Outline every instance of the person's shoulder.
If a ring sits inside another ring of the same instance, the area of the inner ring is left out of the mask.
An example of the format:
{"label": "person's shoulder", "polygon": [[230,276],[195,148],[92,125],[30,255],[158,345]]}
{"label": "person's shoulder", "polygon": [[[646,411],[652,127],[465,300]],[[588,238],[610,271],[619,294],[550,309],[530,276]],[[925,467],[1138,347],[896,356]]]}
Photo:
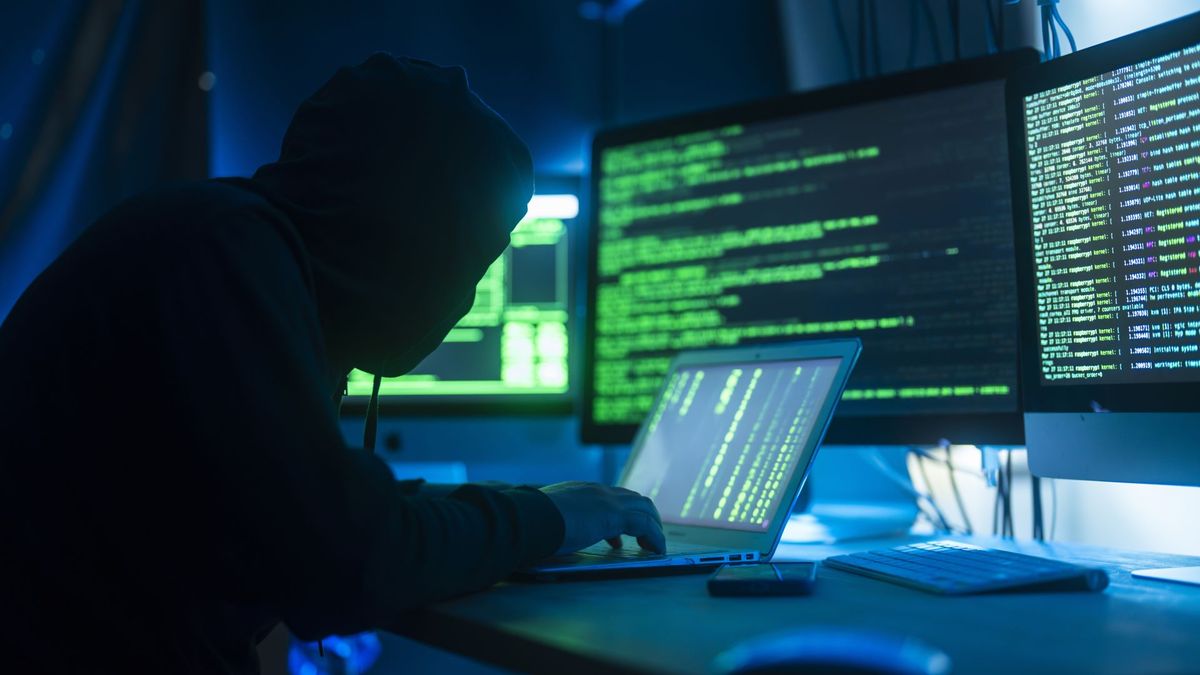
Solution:
{"label": "person's shoulder", "polygon": [[138,232],[150,237],[211,237],[229,230],[245,230],[249,224],[267,225],[267,230],[286,232],[288,223],[285,216],[273,207],[268,200],[253,191],[233,182],[221,180],[209,180],[197,182],[167,184],[144,192],[121,203],[96,222],[99,229],[112,229],[129,232]]}
{"label": "person's shoulder", "polygon": [[83,237],[85,247],[109,251],[120,259],[139,258],[143,264],[156,260],[171,264],[219,257],[228,265],[260,266],[272,263],[307,267],[301,241],[290,221],[264,197],[236,182],[220,180],[209,180],[200,182],[172,184],[153,189],[123,202],[96,222]]}

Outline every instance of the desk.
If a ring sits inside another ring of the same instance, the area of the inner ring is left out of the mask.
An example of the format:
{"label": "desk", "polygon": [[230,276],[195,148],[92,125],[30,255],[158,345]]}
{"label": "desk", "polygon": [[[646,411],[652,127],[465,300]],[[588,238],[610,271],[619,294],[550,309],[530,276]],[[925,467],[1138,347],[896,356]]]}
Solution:
{"label": "desk", "polygon": [[[504,583],[486,592],[440,604],[414,615],[395,630],[409,637],[466,656],[516,670],[545,673],[629,672],[648,673],[705,673],[715,655],[741,641],[784,628],[809,626],[858,627],[917,637],[949,653],[956,673],[1071,672],[1130,673],[1200,672],[1200,588],[1131,578],[1129,571],[1138,568],[1199,565],[1200,559],[1069,545],[963,539],[985,545],[1106,567],[1113,577],[1106,593],[1021,594],[944,598],[831,569],[819,569],[817,590],[813,596],[788,598],[711,598],[705,591],[706,574],[616,580],[545,583]],[[775,560],[821,559],[830,555],[897,545],[910,541],[891,539],[836,546],[781,545]]]}

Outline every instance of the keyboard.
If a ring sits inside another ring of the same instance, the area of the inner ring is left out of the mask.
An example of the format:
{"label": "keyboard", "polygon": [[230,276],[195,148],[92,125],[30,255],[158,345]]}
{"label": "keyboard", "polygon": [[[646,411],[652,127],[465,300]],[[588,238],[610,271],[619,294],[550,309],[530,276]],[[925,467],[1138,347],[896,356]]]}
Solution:
{"label": "keyboard", "polygon": [[960,595],[1007,591],[1011,592],[1102,591],[1110,581],[1105,570],[951,541],[936,541],[881,550],[830,557],[823,562],[828,567],[867,576],[932,593],[947,595]]}

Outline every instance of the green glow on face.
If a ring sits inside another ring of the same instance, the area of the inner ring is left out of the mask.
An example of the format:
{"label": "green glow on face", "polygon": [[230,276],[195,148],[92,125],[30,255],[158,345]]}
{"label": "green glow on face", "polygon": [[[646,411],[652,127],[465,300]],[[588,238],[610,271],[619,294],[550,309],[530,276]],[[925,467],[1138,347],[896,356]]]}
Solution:
{"label": "green glow on face", "polygon": [[[477,286],[474,305],[449,333],[439,348],[410,374],[382,380],[380,394],[388,396],[482,396],[548,394],[558,395],[569,392],[569,335],[567,247],[566,222],[556,218],[527,218],[519,223],[513,233],[510,247],[489,268]],[[546,290],[549,300],[537,302],[517,301],[512,290],[514,250],[540,246],[553,248],[555,288]],[[495,379],[451,379],[439,374],[438,360],[443,359],[450,363],[481,358],[494,359]],[[355,369],[349,374],[347,391],[351,395],[370,395],[373,377]]]}

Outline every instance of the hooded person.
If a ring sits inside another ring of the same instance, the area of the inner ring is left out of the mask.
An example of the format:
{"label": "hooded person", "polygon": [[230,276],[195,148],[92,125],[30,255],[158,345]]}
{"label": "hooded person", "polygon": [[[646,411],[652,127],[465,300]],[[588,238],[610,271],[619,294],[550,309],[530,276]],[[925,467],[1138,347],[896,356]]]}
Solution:
{"label": "hooded person", "polygon": [[297,111],[277,159],[247,179],[224,179],[166,188],[126,201],[92,225],[28,288],[0,329],[0,530],[6,548],[0,566],[3,659],[20,672],[257,672],[254,644],[281,621],[304,640],[385,627],[416,606],[489,586],[525,564],[626,532],[659,549],[662,529],[651,502],[626,491],[572,483],[541,489],[465,486],[428,492],[417,482],[396,482],[383,462],[343,441],[335,408],[349,370],[358,367],[379,376],[402,375],[433,350],[473,303],[475,285],[504,248],[533,191],[530,153],[505,122],[470,91],[463,70],[378,54],[356,67],[343,68]]}

